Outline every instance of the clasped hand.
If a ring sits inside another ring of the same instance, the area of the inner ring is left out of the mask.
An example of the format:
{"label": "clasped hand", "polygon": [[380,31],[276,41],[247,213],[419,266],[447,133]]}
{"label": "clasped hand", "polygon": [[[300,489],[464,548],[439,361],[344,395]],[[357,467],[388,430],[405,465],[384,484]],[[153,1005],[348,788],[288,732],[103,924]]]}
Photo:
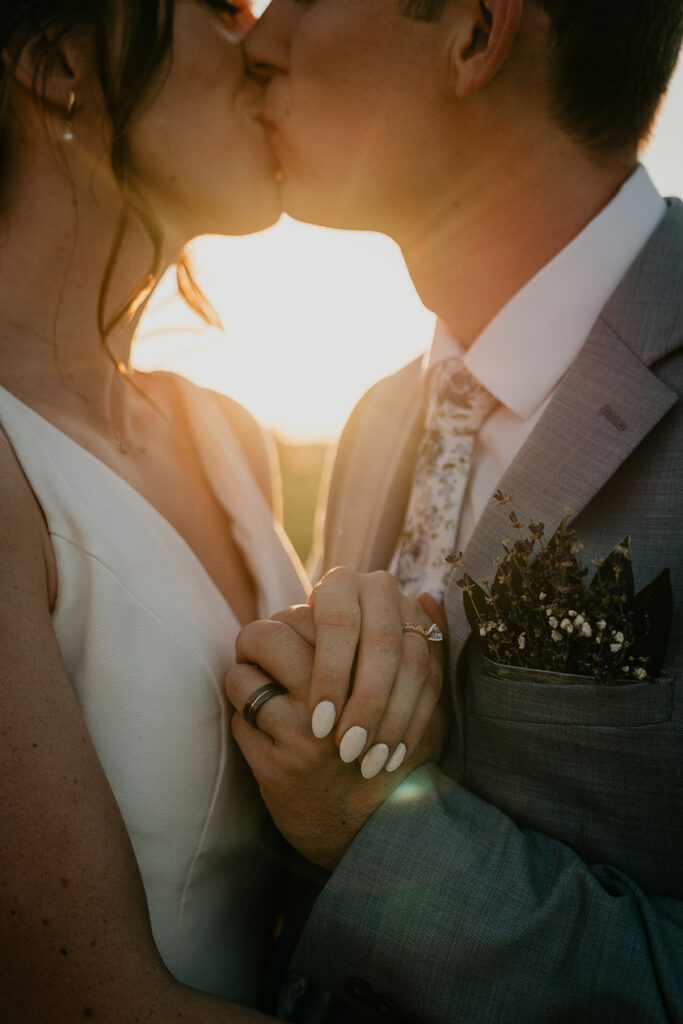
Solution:
{"label": "clasped hand", "polygon": [[[232,716],[232,732],[257,780],[273,820],[286,839],[308,859],[332,870],[368,817],[417,764],[440,758],[445,732],[445,718],[438,708],[443,676],[444,643],[430,643],[419,633],[401,629],[406,622],[428,629],[435,621],[445,629],[442,608],[426,594],[418,600],[401,595],[394,577],[384,571],[365,575],[341,568],[330,571],[314,589],[307,605],[295,606],[244,628],[236,641],[236,665],[226,679],[226,692],[237,713]],[[258,728],[250,726],[240,713],[253,692],[274,678],[288,691],[269,700],[258,712]]]}

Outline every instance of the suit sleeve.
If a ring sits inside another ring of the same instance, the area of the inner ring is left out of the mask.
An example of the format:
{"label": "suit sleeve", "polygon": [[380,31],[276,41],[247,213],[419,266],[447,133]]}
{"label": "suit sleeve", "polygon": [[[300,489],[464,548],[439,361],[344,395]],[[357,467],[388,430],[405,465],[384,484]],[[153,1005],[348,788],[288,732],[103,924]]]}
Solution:
{"label": "suit sleeve", "polygon": [[622,872],[605,865],[588,867],[567,845],[536,832],[521,830],[504,813],[452,781],[432,764],[416,770],[368,821],[318,899],[298,947],[292,968],[318,985],[386,1018],[387,1007],[393,1007],[392,1021],[437,1024],[615,1022],[638,1024],[683,1020],[683,902],[662,897],[650,898]]}

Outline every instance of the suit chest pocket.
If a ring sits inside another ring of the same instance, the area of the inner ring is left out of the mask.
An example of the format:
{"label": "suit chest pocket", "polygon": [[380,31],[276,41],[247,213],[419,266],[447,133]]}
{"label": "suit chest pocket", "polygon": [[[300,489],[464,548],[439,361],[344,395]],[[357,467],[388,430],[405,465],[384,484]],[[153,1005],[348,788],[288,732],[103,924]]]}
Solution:
{"label": "suit chest pocket", "polygon": [[679,862],[683,843],[683,727],[674,714],[676,677],[674,673],[650,682],[607,687],[576,677],[495,665],[473,650],[469,655],[464,697],[464,785],[503,810],[521,827],[536,830],[567,843],[589,863],[608,863],[626,872],[652,894],[683,896],[683,870]]}
{"label": "suit chest pocket", "polygon": [[500,665],[476,654],[472,659],[472,684],[469,690],[469,700],[473,714],[483,717],[536,724],[616,728],[638,727],[669,722],[672,716],[674,691],[674,675],[665,675],[653,682],[642,682],[613,686],[596,685],[585,677]]}

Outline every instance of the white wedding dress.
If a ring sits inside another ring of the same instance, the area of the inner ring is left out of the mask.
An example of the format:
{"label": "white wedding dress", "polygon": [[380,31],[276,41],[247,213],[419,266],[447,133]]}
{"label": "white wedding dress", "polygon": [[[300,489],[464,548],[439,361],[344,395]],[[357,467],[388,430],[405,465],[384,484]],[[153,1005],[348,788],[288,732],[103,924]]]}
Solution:
{"label": "white wedding dress", "polygon": [[[58,591],[53,623],[63,658],[90,733],[128,829],[145,887],[155,940],[165,963],[179,982],[250,1005],[256,1004],[256,974],[269,927],[276,863],[267,819],[256,786],[231,737],[223,681],[234,660],[234,643],[240,624],[192,550],[166,519],[116,473],[4,389],[0,387],[0,421],[44,513],[57,561]],[[206,477],[233,524],[233,533],[257,586],[259,617],[305,599],[303,571],[259,490],[231,425],[215,397],[185,382],[181,386],[190,424]]]}

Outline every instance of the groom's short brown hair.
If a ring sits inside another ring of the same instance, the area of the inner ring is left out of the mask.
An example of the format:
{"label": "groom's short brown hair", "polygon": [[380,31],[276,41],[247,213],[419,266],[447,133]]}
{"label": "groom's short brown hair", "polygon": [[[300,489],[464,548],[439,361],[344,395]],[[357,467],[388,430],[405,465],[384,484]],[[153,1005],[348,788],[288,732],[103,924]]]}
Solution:
{"label": "groom's short brown hair", "polygon": [[[598,153],[609,154],[636,146],[648,134],[660,101],[676,63],[683,35],[683,0],[529,0],[538,4],[550,17],[552,38],[551,84],[554,116],[569,134]],[[448,0],[400,0],[402,12],[408,17],[424,21],[438,21]]]}

